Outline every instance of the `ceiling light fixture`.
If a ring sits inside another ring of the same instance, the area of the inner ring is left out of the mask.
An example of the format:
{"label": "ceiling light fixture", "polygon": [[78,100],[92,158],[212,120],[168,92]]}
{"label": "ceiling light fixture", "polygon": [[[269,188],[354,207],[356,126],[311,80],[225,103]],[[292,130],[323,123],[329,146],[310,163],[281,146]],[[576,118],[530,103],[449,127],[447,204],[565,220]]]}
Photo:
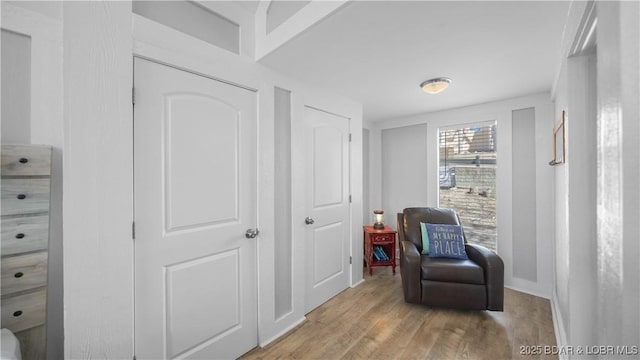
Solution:
{"label": "ceiling light fixture", "polygon": [[437,78],[427,80],[421,83],[420,86],[424,92],[431,94],[436,94],[441,92],[445,90],[451,83],[451,79],[443,77]]}

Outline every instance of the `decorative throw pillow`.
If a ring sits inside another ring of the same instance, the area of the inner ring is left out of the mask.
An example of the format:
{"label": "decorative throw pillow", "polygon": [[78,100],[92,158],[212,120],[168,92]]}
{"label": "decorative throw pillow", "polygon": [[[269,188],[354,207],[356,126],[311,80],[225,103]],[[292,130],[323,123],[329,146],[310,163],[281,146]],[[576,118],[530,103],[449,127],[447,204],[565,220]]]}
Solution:
{"label": "decorative throw pillow", "polygon": [[462,230],[461,226],[455,225],[431,224],[426,224],[429,241],[429,257],[440,257],[462,259],[468,259],[465,249],[464,239],[462,234]]}
{"label": "decorative throw pillow", "polygon": [[422,250],[422,254],[428,255],[429,253],[429,239],[427,230],[426,225],[428,224],[420,222],[420,226],[421,224],[422,245],[423,249]]}

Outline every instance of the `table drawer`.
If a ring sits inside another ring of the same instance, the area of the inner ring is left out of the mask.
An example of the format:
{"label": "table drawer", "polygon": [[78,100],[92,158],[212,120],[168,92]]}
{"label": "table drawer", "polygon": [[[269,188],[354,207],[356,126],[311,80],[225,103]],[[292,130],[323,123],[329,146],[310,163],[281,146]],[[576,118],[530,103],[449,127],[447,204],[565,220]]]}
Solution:
{"label": "table drawer", "polygon": [[2,218],[1,255],[3,256],[48,249],[49,223],[49,219],[48,215],[40,215],[38,216],[30,216],[10,218]]}
{"label": "table drawer", "polygon": [[50,180],[47,178],[37,179],[2,179],[2,215],[15,215],[33,213],[49,212],[49,206]]}
{"label": "table drawer", "polygon": [[47,252],[40,252],[10,257],[3,257],[1,263],[1,292],[2,296],[6,296],[10,294],[35,288],[45,286],[47,279]]}
{"label": "table drawer", "polygon": [[374,242],[378,243],[381,242],[390,242],[394,239],[394,235],[392,234],[371,234],[371,241]]}
{"label": "table drawer", "polygon": [[22,295],[5,298],[1,299],[1,315],[2,327],[6,327],[14,333],[44,324],[46,315],[45,307],[46,303],[46,287],[34,292]]}
{"label": "table drawer", "polygon": [[47,146],[21,145],[7,145],[2,146],[1,157],[1,172],[2,176],[46,176],[50,175],[51,152],[51,148]]}

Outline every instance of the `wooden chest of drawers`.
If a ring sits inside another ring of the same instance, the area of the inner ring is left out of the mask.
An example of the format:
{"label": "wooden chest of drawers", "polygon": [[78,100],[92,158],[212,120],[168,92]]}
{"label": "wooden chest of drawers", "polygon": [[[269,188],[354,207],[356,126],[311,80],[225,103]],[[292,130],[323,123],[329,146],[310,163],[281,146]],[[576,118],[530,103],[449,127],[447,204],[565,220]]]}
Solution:
{"label": "wooden chest of drawers", "polygon": [[[1,287],[0,291],[2,327],[6,327],[16,334],[21,343],[22,352],[36,353],[44,354],[46,342],[44,325],[46,320],[48,252],[49,226],[50,177],[51,171],[51,150],[50,146],[32,145],[6,145],[1,147],[1,218],[2,226],[0,251],[1,259]],[[40,347],[37,351],[32,347]]]}

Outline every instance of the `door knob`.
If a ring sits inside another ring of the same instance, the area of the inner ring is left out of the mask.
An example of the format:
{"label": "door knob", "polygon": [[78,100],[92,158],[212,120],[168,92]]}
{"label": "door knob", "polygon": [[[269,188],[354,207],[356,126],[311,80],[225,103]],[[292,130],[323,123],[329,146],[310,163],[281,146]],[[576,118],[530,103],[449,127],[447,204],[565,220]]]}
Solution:
{"label": "door knob", "polygon": [[309,217],[306,217],[305,219],[305,223],[308,225],[314,224],[314,222],[315,222],[313,218]]}
{"label": "door knob", "polygon": [[245,237],[251,239],[258,237],[259,231],[256,227],[256,229],[247,229],[245,233]]}

